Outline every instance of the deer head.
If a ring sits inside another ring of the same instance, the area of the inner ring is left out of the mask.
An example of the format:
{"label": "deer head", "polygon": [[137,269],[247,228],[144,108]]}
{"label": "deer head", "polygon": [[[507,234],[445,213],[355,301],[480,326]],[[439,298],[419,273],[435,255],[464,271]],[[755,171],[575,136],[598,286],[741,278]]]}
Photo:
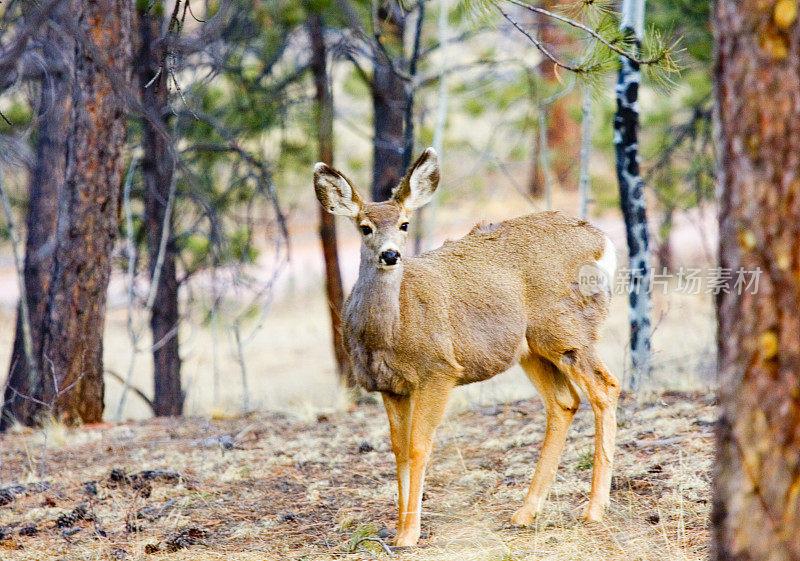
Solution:
{"label": "deer head", "polygon": [[362,238],[362,265],[372,263],[380,270],[392,270],[402,265],[402,257],[407,239],[410,214],[430,201],[439,183],[439,167],[437,153],[431,148],[427,148],[411,167],[395,189],[389,201],[369,203],[363,200],[353,184],[340,172],[322,163],[317,163],[314,168],[314,185],[317,198],[324,208],[329,212],[351,218],[360,231]]}

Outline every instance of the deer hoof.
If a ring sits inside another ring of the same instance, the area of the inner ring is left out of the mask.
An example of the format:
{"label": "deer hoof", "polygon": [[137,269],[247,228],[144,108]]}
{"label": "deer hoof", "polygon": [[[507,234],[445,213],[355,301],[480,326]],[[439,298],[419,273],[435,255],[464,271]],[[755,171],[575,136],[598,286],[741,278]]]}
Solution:
{"label": "deer hoof", "polygon": [[395,545],[401,547],[406,547],[413,546],[417,545],[420,535],[420,531],[418,530],[415,531],[411,530],[401,532],[397,537]]}
{"label": "deer hoof", "polygon": [[395,545],[398,547],[407,547],[416,546],[418,539],[413,538],[412,536],[399,536],[396,541]]}
{"label": "deer hoof", "polygon": [[524,507],[519,508],[511,518],[512,524],[520,526],[526,526],[530,525],[533,521],[535,517],[535,513]]}
{"label": "deer hoof", "polygon": [[589,522],[598,522],[602,520],[603,516],[603,506],[590,503],[585,510],[583,518]]}

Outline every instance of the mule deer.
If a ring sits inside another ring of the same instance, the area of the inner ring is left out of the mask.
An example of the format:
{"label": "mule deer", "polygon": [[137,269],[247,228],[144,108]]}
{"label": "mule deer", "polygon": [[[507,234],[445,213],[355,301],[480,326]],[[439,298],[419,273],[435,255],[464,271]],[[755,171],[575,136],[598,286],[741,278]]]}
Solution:
{"label": "mule deer", "polygon": [[[423,482],[435,430],[444,416],[449,395],[455,386],[486,380],[519,363],[543,398],[547,414],[546,433],[535,473],[524,503],[511,518],[514,524],[528,525],[540,510],[552,482],[565,441],[566,432],[580,402],[576,386],[589,398],[595,417],[595,445],[592,487],[584,518],[599,521],[609,497],[619,383],[596,354],[599,325],[606,318],[616,260],[613,244],[602,232],[585,222],[558,212],[542,212],[487,226],[477,226],[466,236],[416,257],[403,256],[411,212],[430,201],[439,182],[438,157],[429,147],[412,166],[386,202],[365,202],[345,175],[319,162],[313,171],[316,196],[327,211],[352,218],[362,234],[360,275],[344,307],[343,324],[346,345],[358,383],[368,390],[381,392],[389,420],[391,443],[396,458],[399,502],[396,544],[406,546],[418,543]],[[601,286],[588,289],[577,281],[586,266],[600,273]]]}

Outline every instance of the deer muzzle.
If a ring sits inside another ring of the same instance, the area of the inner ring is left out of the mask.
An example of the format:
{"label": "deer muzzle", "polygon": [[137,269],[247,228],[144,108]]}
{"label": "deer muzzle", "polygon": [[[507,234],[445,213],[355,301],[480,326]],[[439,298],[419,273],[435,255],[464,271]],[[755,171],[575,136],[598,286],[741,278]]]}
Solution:
{"label": "deer muzzle", "polygon": [[387,267],[391,267],[397,264],[401,257],[399,252],[393,249],[389,249],[380,253],[379,260],[379,264]]}

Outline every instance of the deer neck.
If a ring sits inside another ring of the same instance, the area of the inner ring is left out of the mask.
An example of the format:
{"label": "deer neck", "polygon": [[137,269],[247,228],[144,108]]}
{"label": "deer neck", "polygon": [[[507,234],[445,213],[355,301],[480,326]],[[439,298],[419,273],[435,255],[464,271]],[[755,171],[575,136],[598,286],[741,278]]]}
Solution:
{"label": "deer neck", "polygon": [[400,315],[400,290],[403,273],[402,263],[390,270],[379,269],[375,264],[375,257],[362,248],[361,261],[358,278],[352,292],[349,318],[363,342],[372,347],[390,348],[399,329]]}

